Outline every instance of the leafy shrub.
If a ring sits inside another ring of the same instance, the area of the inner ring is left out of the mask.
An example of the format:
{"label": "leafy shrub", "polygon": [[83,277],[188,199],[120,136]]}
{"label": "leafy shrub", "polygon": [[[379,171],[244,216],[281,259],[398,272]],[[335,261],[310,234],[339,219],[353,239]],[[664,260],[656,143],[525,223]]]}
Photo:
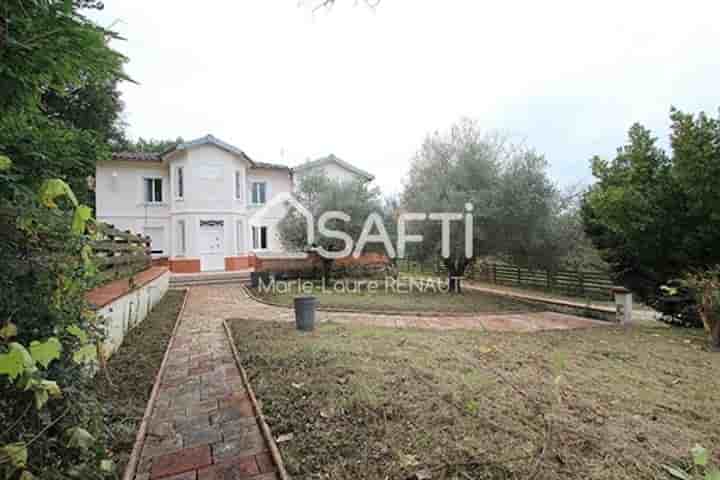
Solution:
{"label": "leafy shrub", "polygon": [[67,184],[59,180],[45,180],[38,194],[16,182],[12,174],[6,173],[10,165],[9,158],[0,156],[0,197],[4,201],[0,215],[0,290],[0,424],[4,426],[0,436],[0,478],[30,480],[36,476],[49,479],[73,477],[86,479],[105,478],[112,472],[112,465],[102,445],[102,420],[91,377],[100,333],[94,324],[95,316],[85,303],[84,294],[92,279],[94,270],[85,233],[90,209],[79,204]]}
{"label": "leafy shrub", "polygon": [[[717,216],[720,206],[720,191],[717,187],[720,171],[720,117],[714,118],[704,113],[689,114],[672,108],[670,116],[671,124],[670,151],[661,148],[650,130],[637,123],[630,128],[626,144],[619,148],[613,159],[592,158],[592,171],[597,180],[584,195],[581,212],[586,232],[611,268],[615,281],[630,289],[638,298],[651,304],[657,303],[661,309],[677,310],[681,323],[696,323],[685,302],[659,290],[671,280],[684,278],[689,272],[703,270],[720,262],[720,223]],[[660,299],[652,298],[660,292]]]}
{"label": "leafy shrub", "polygon": [[698,271],[687,275],[684,280],[675,280],[661,287],[661,294],[657,296],[653,306],[664,314],[662,320],[668,323],[705,329],[709,334],[711,345],[716,349],[720,349],[720,265],[710,269]]}
{"label": "leafy shrub", "polygon": [[679,326],[695,328],[702,328],[703,324],[701,319],[698,313],[696,301],[692,291],[683,280],[672,280],[660,288],[658,294],[650,299],[649,303],[656,310],[662,313],[661,321],[674,325]]}

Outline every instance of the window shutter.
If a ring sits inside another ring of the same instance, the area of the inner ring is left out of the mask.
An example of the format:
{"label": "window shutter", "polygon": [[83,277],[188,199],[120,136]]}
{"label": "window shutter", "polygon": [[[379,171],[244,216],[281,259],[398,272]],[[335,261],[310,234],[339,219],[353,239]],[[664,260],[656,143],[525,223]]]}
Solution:
{"label": "window shutter", "polygon": [[261,227],[260,230],[261,237],[260,241],[262,250],[267,248],[267,227]]}
{"label": "window shutter", "polygon": [[155,184],[155,201],[158,202],[162,202],[162,180],[160,179],[156,179],[154,180]]}
{"label": "window shutter", "polygon": [[183,198],[184,196],[184,184],[183,171],[183,167],[178,167],[177,170],[177,197],[179,198]]}
{"label": "window shutter", "polygon": [[153,201],[153,188],[152,179],[144,179],[145,189],[145,199],[144,197],[145,202],[149,202]]}

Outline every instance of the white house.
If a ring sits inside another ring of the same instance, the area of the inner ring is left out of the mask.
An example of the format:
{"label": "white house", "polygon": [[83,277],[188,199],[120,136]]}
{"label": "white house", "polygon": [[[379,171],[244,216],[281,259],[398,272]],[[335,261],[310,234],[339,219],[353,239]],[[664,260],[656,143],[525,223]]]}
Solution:
{"label": "white house", "polygon": [[304,176],[311,172],[314,174],[322,172],[328,177],[341,181],[353,181],[357,180],[368,181],[372,181],[375,177],[369,173],[354,166],[344,161],[332,154],[325,157],[312,161],[308,161],[298,166],[293,169],[295,182],[300,182]]}
{"label": "white house", "polygon": [[205,271],[238,270],[252,267],[255,255],[270,252],[281,253],[283,249],[277,231],[277,224],[286,212],[284,204],[263,210],[261,218],[253,216],[277,195],[292,192],[295,178],[320,169],[329,176],[343,181],[354,179],[369,181],[373,179],[371,175],[331,155],[293,169],[287,166],[253,161],[239,148],[208,135],[199,139],[180,144],[161,154],[126,152],[114,154],[111,160],[98,162],[96,169],[96,216],[101,221],[151,236],[154,257],[167,257],[172,271],[186,273]]}

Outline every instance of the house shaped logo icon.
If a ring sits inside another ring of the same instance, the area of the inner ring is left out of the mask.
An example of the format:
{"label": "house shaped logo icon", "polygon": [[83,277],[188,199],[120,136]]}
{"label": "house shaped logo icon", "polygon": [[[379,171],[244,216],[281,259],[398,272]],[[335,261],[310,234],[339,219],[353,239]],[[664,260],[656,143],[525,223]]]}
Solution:
{"label": "house shaped logo icon", "polygon": [[313,214],[298,200],[289,192],[283,192],[276,195],[261,208],[252,215],[249,219],[249,226],[262,226],[267,216],[275,208],[282,205],[288,212],[290,208],[296,209],[306,220],[307,245],[313,245],[315,240],[315,222]]}

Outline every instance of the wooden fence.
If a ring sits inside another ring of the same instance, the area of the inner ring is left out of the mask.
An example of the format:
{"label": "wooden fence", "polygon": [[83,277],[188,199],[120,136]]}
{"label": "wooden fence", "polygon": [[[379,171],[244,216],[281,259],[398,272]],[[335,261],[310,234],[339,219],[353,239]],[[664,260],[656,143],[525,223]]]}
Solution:
{"label": "wooden fence", "polygon": [[[493,263],[476,263],[466,273],[466,277],[472,279],[500,285],[527,287],[569,294],[575,296],[587,297],[599,299],[612,299],[611,289],[613,284],[608,274],[601,271],[579,270],[560,270],[554,271],[525,269],[513,265]],[[446,275],[446,269],[440,261],[422,262],[406,260],[398,260],[398,266],[402,272],[420,274],[438,274]]]}
{"label": "wooden fence", "polygon": [[437,274],[444,273],[444,268],[439,261],[428,261],[422,262],[414,260],[404,259],[398,259],[396,262],[399,270],[403,272],[414,274]]}
{"label": "wooden fence", "polygon": [[99,270],[99,281],[103,283],[122,278],[128,277],[151,266],[152,261],[151,254],[151,238],[116,229],[113,225],[105,224],[98,224],[98,230],[100,239],[92,241],[91,246],[95,254],[95,262]]}
{"label": "wooden fence", "polygon": [[532,270],[510,265],[490,263],[476,265],[472,277],[476,279],[502,285],[517,286],[524,286],[552,291],[556,291],[578,296],[605,299],[612,299],[611,289],[613,285],[608,274],[601,271],[577,270],[558,270],[554,271],[542,270]]}

